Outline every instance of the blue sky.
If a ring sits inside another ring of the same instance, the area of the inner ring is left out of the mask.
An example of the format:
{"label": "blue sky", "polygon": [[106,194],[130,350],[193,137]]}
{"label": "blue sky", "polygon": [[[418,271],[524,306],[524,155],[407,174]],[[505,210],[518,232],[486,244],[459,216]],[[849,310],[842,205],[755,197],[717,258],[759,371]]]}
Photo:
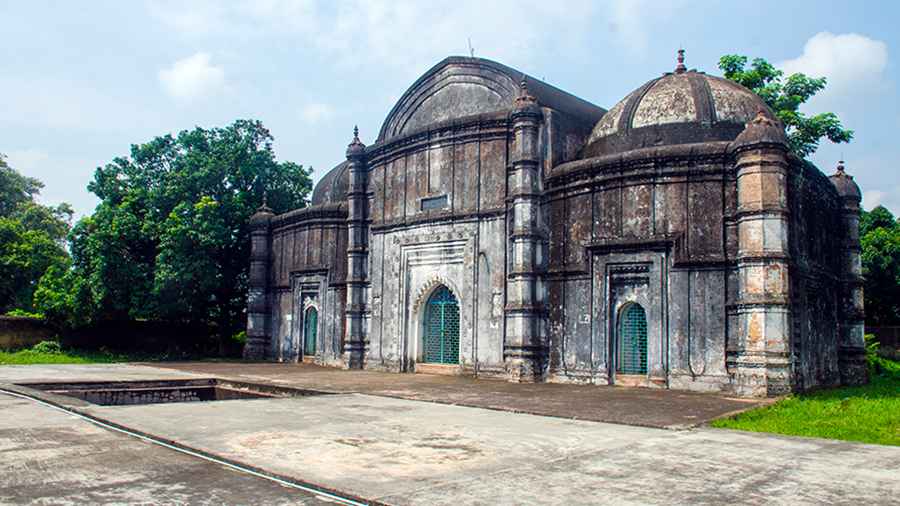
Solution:
{"label": "blue sky", "polygon": [[131,144],[195,126],[223,126],[238,118],[259,118],[273,132],[277,158],[315,167],[315,180],[340,161],[357,123],[364,142],[371,143],[391,106],[417,77],[447,55],[466,54],[469,37],[476,55],[497,60],[607,108],[644,82],[673,68],[676,48],[686,47],[688,67],[716,74],[718,57],[729,52],[764,57],[785,69],[829,78],[828,91],[810,103],[807,112],[835,111],[857,135],[851,145],[824,144],[812,159],[829,175],[841,155],[864,192],[864,207],[884,204],[896,214],[900,211],[900,104],[896,59],[900,51],[900,2],[793,1],[705,2],[637,0],[597,1],[380,1],[136,1],[28,2],[8,0],[0,3],[3,71],[0,75],[0,149],[12,166],[47,183],[42,198],[47,203],[71,202],[80,216],[91,212],[97,201],[86,189],[96,167],[128,153]]}

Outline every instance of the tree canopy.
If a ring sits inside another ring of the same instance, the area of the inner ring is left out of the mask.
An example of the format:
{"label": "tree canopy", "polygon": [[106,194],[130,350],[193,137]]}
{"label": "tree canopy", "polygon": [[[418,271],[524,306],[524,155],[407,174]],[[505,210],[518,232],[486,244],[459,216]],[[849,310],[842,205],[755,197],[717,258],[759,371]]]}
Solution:
{"label": "tree canopy", "polygon": [[795,73],[785,77],[783,71],[779,70],[763,58],[755,58],[747,67],[748,57],[739,55],[726,55],[720,58],[719,66],[726,78],[736,82],[752,90],[759,95],[785,125],[790,147],[801,158],[807,157],[816,151],[823,137],[835,143],[849,143],[853,137],[853,131],[844,128],[836,114],[829,112],[808,116],[800,111],[800,106],[826,87],[826,78],[812,78],[800,73]]}
{"label": "tree canopy", "polygon": [[868,212],[862,211],[860,222],[860,238],[862,249],[861,259],[865,282],[864,289],[866,320],[867,324],[875,326],[896,325],[900,324],[900,224],[886,208],[879,206]]}
{"label": "tree canopy", "polygon": [[35,201],[44,184],[38,180],[24,176],[8,165],[4,157],[0,154],[0,314],[16,309],[33,313],[33,294],[42,275],[52,266],[63,268],[68,265],[69,259],[64,246],[73,212],[69,205],[45,206]]}
{"label": "tree canopy", "polygon": [[[197,128],[155,138],[144,144],[133,145],[128,157],[119,157],[97,169],[88,189],[101,199],[93,215],[80,220],[70,232],[72,270],[53,269],[42,281],[36,297],[43,311],[60,318],[77,321],[86,318],[90,320],[157,319],[218,324],[222,333],[234,332],[244,326],[250,248],[248,222],[267,194],[268,205],[278,212],[305,206],[311,189],[310,171],[292,162],[279,162],[275,159],[270,132],[259,121],[239,120],[224,128]],[[71,307],[79,307],[80,316],[72,313]]]}

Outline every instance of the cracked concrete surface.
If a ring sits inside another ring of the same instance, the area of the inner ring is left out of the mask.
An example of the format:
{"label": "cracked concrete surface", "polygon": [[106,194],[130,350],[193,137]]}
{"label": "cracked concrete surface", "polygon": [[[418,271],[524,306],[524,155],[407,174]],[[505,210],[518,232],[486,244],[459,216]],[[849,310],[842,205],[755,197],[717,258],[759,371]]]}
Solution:
{"label": "cracked concrete surface", "polygon": [[[272,472],[366,498],[399,505],[538,504],[763,504],[895,504],[900,494],[900,448],[709,429],[673,430],[583,421],[353,393],[341,393],[324,396],[131,406],[71,406],[103,419]],[[54,488],[79,490],[92,481],[122,474],[116,486],[137,488],[118,502],[138,502],[159,492],[152,482],[172,483],[205,476],[175,454],[165,473],[157,470],[169,462],[165,455],[148,457],[148,446],[133,440],[127,446],[106,440],[111,435],[93,427],[65,434],[46,429],[40,415],[21,416],[3,406],[0,418],[0,441],[14,440],[14,431],[32,430],[30,443],[16,442],[19,453],[4,451],[10,443],[0,443],[5,481],[0,494],[47,493],[40,483],[42,470],[56,465],[67,478],[55,481]],[[211,500],[198,491],[183,502],[256,503],[253,487],[221,477],[212,479]],[[0,367],[0,382],[26,378],[62,380],[80,378],[81,369],[60,367],[11,372]],[[42,433],[63,450],[42,454]],[[106,378],[99,368],[88,371],[98,379],[110,379],[123,369],[109,369]],[[151,368],[127,369],[130,379],[153,373]],[[105,455],[112,444],[114,459]],[[174,493],[194,492],[173,487]],[[21,478],[23,465],[31,469]]]}
{"label": "cracked concrete surface", "polygon": [[599,502],[626,504],[817,503],[889,504],[900,495],[900,448],[811,439],[790,438],[710,429],[679,431],[570,420],[355,394],[316,397],[117,407],[90,407],[90,413],[201,449],[324,486],[392,504],[595,504]]}
{"label": "cracked concrete surface", "polygon": [[287,488],[270,481],[234,471],[224,467],[107,430],[88,422],[31,401],[16,398],[0,393],[0,504],[170,504],[235,505],[240,504],[293,505],[332,504],[308,493]]}

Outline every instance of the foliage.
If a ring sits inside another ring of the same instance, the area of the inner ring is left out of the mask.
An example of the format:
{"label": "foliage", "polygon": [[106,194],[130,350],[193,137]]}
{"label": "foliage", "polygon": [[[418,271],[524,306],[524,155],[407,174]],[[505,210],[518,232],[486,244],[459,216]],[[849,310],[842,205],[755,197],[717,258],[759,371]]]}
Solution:
{"label": "foliage", "polygon": [[31,202],[44,186],[42,182],[34,178],[25,177],[9,166],[6,161],[4,156],[0,153],[0,216],[10,216],[22,203]]}
{"label": "foliage", "polygon": [[892,229],[896,226],[897,222],[891,212],[883,206],[879,206],[869,211],[862,211],[859,224],[861,237],[873,230],[880,228]]}
{"label": "foliage", "polygon": [[900,363],[873,355],[869,362],[875,361],[880,365],[872,371],[869,385],[855,387],[847,387],[791,396],[770,406],[749,411],[733,417],[717,420],[711,424],[715,427],[803,436],[828,438],[891,445],[900,445]]}
{"label": "foliage", "polygon": [[54,265],[49,267],[45,273],[40,279],[34,293],[34,306],[38,308],[48,321],[61,327],[78,327],[87,323],[89,296],[86,280],[81,277],[67,265]]}
{"label": "foliage", "polygon": [[53,317],[71,322],[77,316],[89,320],[157,319],[217,324],[223,336],[229,336],[243,326],[250,252],[248,222],[267,194],[269,204],[277,213],[304,206],[311,189],[310,171],[292,162],[276,162],[272,146],[273,136],[257,121],[240,120],[224,128],[196,129],[159,137],[131,147],[130,156],[117,158],[97,171],[88,188],[102,200],[92,216],[79,220],[70,233],[72,270],[53,269],[41,280],[36,298],[42,311]]}
{"label": "foliage", "polygon": [[51,266],[65,266],[68,261],[68,254],[64,248],[73,211],[70,205],[64,203],[54,207],[39,204],[34,200],[44,185],[36,179],[25,177],[7,164],[0,154],[0,313],[18,309],[28,313],[33,312],[33,295],[40,278]]}
{"label": "foliage", "polygon": [[114,351],[104,347],[97,349],[83,349],[67,347],[61,345],[55,341],[43,341],[27,349],[12,351],[6,351],[0,350],[0,365],[59,364],[121,363],[122,362],[142,362],[176,360],[205,360],[206,358],[195,354],[171,352],[157,353]]}
{"label": "foliage", "polygon": [[882,350],[879,342],[875,340],[875,335],[871,334],[865,334],[865,342],[867,365],[870,377],[876,377],[880,376],[900,378],[900,362],[882,355]]}
{"label": "foliage", "polygon": [[37,348],[44,343],[40,343],[29,349],[12,352],[0,351],[0,365],[13,364],[17,365],[40,364],[76,364],[109,363],[135,361],[135,359],[146,360],[146,357],[136,357],[123,354],[116,354],[105,350],[93,351],[63,349],[44,351]]}
{"label": "foliage", "polygon": [[14,308],[19,308],[30,312],[33,308],[32,302],[35,289],[40,278],[51,266],[64,266],[68,261],[68,256],[62,244],[43,230],[27,228],[18,215],[9,217],[0,217],[0,311],[8,311]]}
{"label": "foliage", "polygon": [[31,351],[36,353],[49,354],[58,354],[62,353],[62,349],[59,343],[55,341],[42,341],[32,346]]}
{"label": "foliage", "polygon": [[247,339],[247,335],[245,330],[243,330],[233,335],[231,339],[233,341],[242,345],[246,344]]}
{"label": "foliage", "polygon": [[56,206],[48,206],[30,202],[26,202],[19,205],[14,215],[21,224],[28,230],[41,231],[54,241],[61,245],[65,244],[67,236],[70,230],[70,225],[74,211],[68,203],[62,203]]}
{"label": "foliage", "polygon": [[31,312],[20,309],[17,308],[6,313],[7,316],[18,317],[40,319],[44,319],[44,314],[40,313]]}
{"label": "foliage", "polygon": [[869,325],[877,326],[896,325],[900,324],[900,224],[888,210],[880,206],[869,212],[862,211],[860,219],[860,233],[862,270],[865,280],[864,288],[866,321]]}
{"label": "foliage", "polygon": [[784,73],[762,58],[755,58],[747,69],[748,57],[739,55],[724,55],[719,62],[719,68],[724,72],[724,76],[752,90],[759,95],[785,125],[791,149],[802,158],[808,157],[817,150],[820,140],[826,138],[835,143],[847,143],[853,139],[853,131],[845,129],[837,116],[831,112],[822,113],[812,116],[807,116],[799,110],[800,106],[826,87],[826,78],[811,78],[799,72],[784,78]]}

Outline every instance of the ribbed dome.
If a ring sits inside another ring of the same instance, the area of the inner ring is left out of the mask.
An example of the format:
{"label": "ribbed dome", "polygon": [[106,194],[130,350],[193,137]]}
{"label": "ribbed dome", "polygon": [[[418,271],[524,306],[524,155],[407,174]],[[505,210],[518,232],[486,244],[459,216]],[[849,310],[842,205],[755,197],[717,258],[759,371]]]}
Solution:
{"label": "ribbed dome", "polygon": [[348,170],[349,164],[345,161],[335,167],[325,175],[322,178],[314,188],[311,201],[312,205],[341,202],[346,200],[346,195],[349,185],[349,174]]}
{"label": "ribbed dome", "polygon": [[643,85],[613,107],[597,123],[582,153],[585,158],[645,147],[713,141],[733,141],[760,109],[774,117],[763,101],[752,91],[729,80],[686,69],[681,56],[675,72],[666,74]]}

